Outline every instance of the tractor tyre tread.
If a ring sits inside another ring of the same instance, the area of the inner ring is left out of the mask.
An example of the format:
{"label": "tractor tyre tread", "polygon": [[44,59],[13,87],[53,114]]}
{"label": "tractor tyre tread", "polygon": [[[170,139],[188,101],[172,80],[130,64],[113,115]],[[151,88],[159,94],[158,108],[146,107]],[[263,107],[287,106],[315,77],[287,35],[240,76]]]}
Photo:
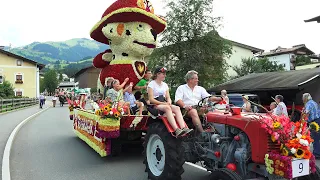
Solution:
{"label": "tractor tyre tread", "polygon": [[[148,179],[155,180],[181,180],[181,176],[184,172],[183,165],[185,161],[184,156],[184,149],[181,144],[181,140],[178,139],[172,136],[168,131],[164,124],[160,122],[156,122],[149,125],[147,133],[145,137],[145,140],[143,144],[144,149],[143,153],[144,157],[145,170],[148,174]],[[165,164],[164,169],[161,175],[160,176],[156,176],[150,171],[147,160],[147,152],[146,152],[149,139],[152,134],[156,134],[160,136],[164,145],[165,151]]]}

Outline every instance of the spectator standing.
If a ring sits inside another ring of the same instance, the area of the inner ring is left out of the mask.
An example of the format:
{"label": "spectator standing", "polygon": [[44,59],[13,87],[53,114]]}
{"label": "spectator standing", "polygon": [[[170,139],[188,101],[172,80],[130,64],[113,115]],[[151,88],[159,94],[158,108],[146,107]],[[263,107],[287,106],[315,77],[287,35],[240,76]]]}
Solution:
{"label": "spectator standing", "polygon": [[[312,96],[308,93],[304,93],[302,97],[303,102],[305,105],[303,111],[307,116],[308,118],[308,123],[316,122],[317,123],[320,125],[320,112],[318,104],[313,100],[312,101]],[[311,131],[311,135],[314,140],[313,147],[313,153],[316,158],[320,158],[320,134],[319,132]]]}
{"label": "spectator standing", "polygon": [[42,93],[41,93],[39,98],[40,102],[39,101],[40,105],[41,110],[42,109],[44,104],[45,98],[44,94]]}
{"label": "spectator standing", "polygon": [[274,113],[275,115],[280,116],[284,115],[284,116],[288,117],[287,107],[286,106],[284,102],[283,103],[283,99],[284,99],[282,95],[276,95],[275,98],[276,104],[277,102],[277,107],[275,108]]}

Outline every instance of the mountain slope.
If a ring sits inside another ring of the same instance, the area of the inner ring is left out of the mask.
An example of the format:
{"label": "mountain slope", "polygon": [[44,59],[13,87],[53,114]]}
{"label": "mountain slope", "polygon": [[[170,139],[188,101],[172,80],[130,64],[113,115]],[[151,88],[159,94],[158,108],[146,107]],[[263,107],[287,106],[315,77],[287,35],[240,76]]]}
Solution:
{"label": "mountain slope", "polygon": [[34,42],[28,45],[21,47],[17,48],[13,48],[8,51],[36,61],[40,63],[47,64],[53,63],[57,61],[64,62],[68,61],[71,62],[75,62],[93,57],[107,49],[109,46],[95,41],[84,38],[76,38],[65,41],[61,42],[46,42],[42,43],[38,42]]}

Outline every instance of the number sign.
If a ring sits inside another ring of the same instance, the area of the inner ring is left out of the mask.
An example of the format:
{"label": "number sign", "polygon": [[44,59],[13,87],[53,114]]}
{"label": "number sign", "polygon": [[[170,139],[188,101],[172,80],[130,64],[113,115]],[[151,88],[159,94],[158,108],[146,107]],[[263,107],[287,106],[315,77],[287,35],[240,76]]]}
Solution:
{"label": "number sign", "polygon": [[309,160],[305,159],[294,159],[292,162],[292,176],[293,178],[302,176],[309,175],[310,171],[309,164]]}

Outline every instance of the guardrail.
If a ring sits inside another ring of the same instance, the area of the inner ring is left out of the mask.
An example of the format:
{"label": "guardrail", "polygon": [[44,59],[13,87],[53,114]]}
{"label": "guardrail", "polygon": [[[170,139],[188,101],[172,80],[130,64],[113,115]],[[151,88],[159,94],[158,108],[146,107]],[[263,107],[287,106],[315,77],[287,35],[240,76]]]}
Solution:
{"label": "guardrail", "polygon": [[35,98],[17,98],[15,99],[0,99],[0,113],[10,111],[12,110],[21,108],[34,105],[37,104],[39,104],[39,99]]}

